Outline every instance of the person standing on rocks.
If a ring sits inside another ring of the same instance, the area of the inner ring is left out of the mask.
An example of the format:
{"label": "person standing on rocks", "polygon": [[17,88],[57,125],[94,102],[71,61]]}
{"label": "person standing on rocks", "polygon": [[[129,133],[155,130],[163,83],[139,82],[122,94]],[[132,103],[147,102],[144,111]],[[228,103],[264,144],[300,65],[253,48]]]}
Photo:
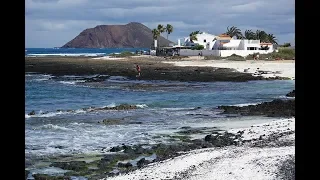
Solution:
{"label": "person standing on rocks", "polygon": [[138,73],[137,77],[140,77],[141,73],[141,69],[139,65],[137,63],[136,68],[136,69]]}

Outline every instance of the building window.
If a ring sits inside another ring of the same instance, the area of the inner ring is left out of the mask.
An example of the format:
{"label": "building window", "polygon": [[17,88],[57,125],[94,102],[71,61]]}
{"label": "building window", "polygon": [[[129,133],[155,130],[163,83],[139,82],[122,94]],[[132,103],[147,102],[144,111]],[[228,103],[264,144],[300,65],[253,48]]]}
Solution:
{"label": "building window", "polygon": [[206,42],[206,39],[204,39],[204,42]]}
{"label": "building window", "polygon": [[247,50],[256,50],[256,47],[247,47]]}

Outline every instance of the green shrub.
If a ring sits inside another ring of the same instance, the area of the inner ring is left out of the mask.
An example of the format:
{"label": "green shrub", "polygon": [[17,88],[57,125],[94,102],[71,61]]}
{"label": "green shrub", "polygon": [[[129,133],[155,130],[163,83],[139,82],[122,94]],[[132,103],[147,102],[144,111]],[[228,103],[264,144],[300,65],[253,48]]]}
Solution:
{"label": "green shrub", "polygon": [[[295,49],[287,48],[280,48],[279,47],[278,52],[274,52],[266,54],[259,54],[259,58],[261,60],[272,60],[279,59],[290,60],[294,58],[295,58]],[[259,53],[253,53],[255,54],[251,54],[246,57],[247,60],[253,60],[253,55],[255,55]]]}
{"label": "green shrub", "polygon": [[243,61],[247,60],[243,57],[235,54],[232,54],[232,55],[225,58],[225,59],[229,60],[238,61]]}
{"label": "green shrub", "polygon": [[204,56],[204,59],[207,60],[217,60],[226,59],[220,56],[217,56],[211,55],[209,56]]}
{"label": "green shrub", "polygon": [[191,48],[193,50],[203,50],[204,48],[204,46],[202,45],[196,45]]}

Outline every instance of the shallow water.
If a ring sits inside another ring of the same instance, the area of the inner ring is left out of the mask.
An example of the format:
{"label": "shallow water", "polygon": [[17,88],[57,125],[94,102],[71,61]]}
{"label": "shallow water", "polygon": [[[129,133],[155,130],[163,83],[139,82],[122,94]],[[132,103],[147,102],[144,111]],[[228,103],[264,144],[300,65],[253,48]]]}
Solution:
{"label": "shallow water", "polygon": [[[150,144],[168,141],[165,137],[154,138],[162,134],[167,134],[179,131],[181,127],[217,127],[221,129],[236,128],[252,123],[270,121],[272,118],[252,117],[227,117],[220,114],[220,110],[215,108],[220,105],[238,105],[253,104],[272,100],[276,98],[286,98],[285,94],[293,90],[295,85],[295,81],[261,81],[239,82],[178,82],[158,81],[130,80],[123,77],[105,77],[106,80],[98,82],[86,82],[86,80],[95,77],[69,76],[56,77],[42,74],[29,73],[24,76],[26,81],[25,88],[25,150],[26,158],[66,154],[97,153],[103,153],[113,146],[124,144],[137,144],[141,143]],[[86,108],[95,107],[113,107],[124,103],[138,106],[137,110],[109,110],[89,112]],[[117,123],[107,125],[100,123],[104,119],[112,120]],[[34,110],[36,113],[32,116],[27,114]]]}

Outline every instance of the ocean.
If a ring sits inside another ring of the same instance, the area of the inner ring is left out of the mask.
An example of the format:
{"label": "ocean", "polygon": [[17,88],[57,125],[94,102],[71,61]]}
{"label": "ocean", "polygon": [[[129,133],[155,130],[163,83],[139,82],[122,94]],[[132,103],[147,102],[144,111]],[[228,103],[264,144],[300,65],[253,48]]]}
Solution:
{"label": "ocean", "polygon": [[137,50],[140,51],[147,51],[150,49],[148,48],[26,48],[25,51],[25,56],[84,56],[91,57],[104,56],[108,55],[112,53],[120,53],[124,51],[127,51],[135,53]]}
{"label": "ocean", "polygon": [[[187,82],[152,80],[130,80],[125,77],[104,75],[105,81],[94,82],[89,80],[102,75],[80,76],[55,76],[48,74],[40,74],[26,71],[25,78],[25,152],[26,160],[31,161],[35,159],[59,155],[96,154],[106,153],[111,147],[123,144],[146,144],[167,143],[171,140],[165,134],[173,134],[185,126],[196,127],[216,127],[220,129],[225,129],[245,126],[249,123],[271,121],[272,118],[262,117],[234,117],[220,114],[221,110],[216,107],[222,105],[234,105],[241,106],[268,101],[278,98],[288,98],[284,96],[295,88],[295,80],[278,80],[238,82]],[[90,50],[68,49],[69,50],[53,49],[41,50],[33,49],[26,49],[29,54],[52,54],[56,53],[77,54],[86,54],[111,53],[115,51],[103,49]],[[27,164],[26,168],[35,172],[54,172],[58,170],[34,163]],[[136,105],[138,109],[132,110],[92,110],[98,108],[118,106],[122,104]],[[109,124],[100,123],[104,120],[108,120]],[[34,110],[35,115],[28,115]]]}

